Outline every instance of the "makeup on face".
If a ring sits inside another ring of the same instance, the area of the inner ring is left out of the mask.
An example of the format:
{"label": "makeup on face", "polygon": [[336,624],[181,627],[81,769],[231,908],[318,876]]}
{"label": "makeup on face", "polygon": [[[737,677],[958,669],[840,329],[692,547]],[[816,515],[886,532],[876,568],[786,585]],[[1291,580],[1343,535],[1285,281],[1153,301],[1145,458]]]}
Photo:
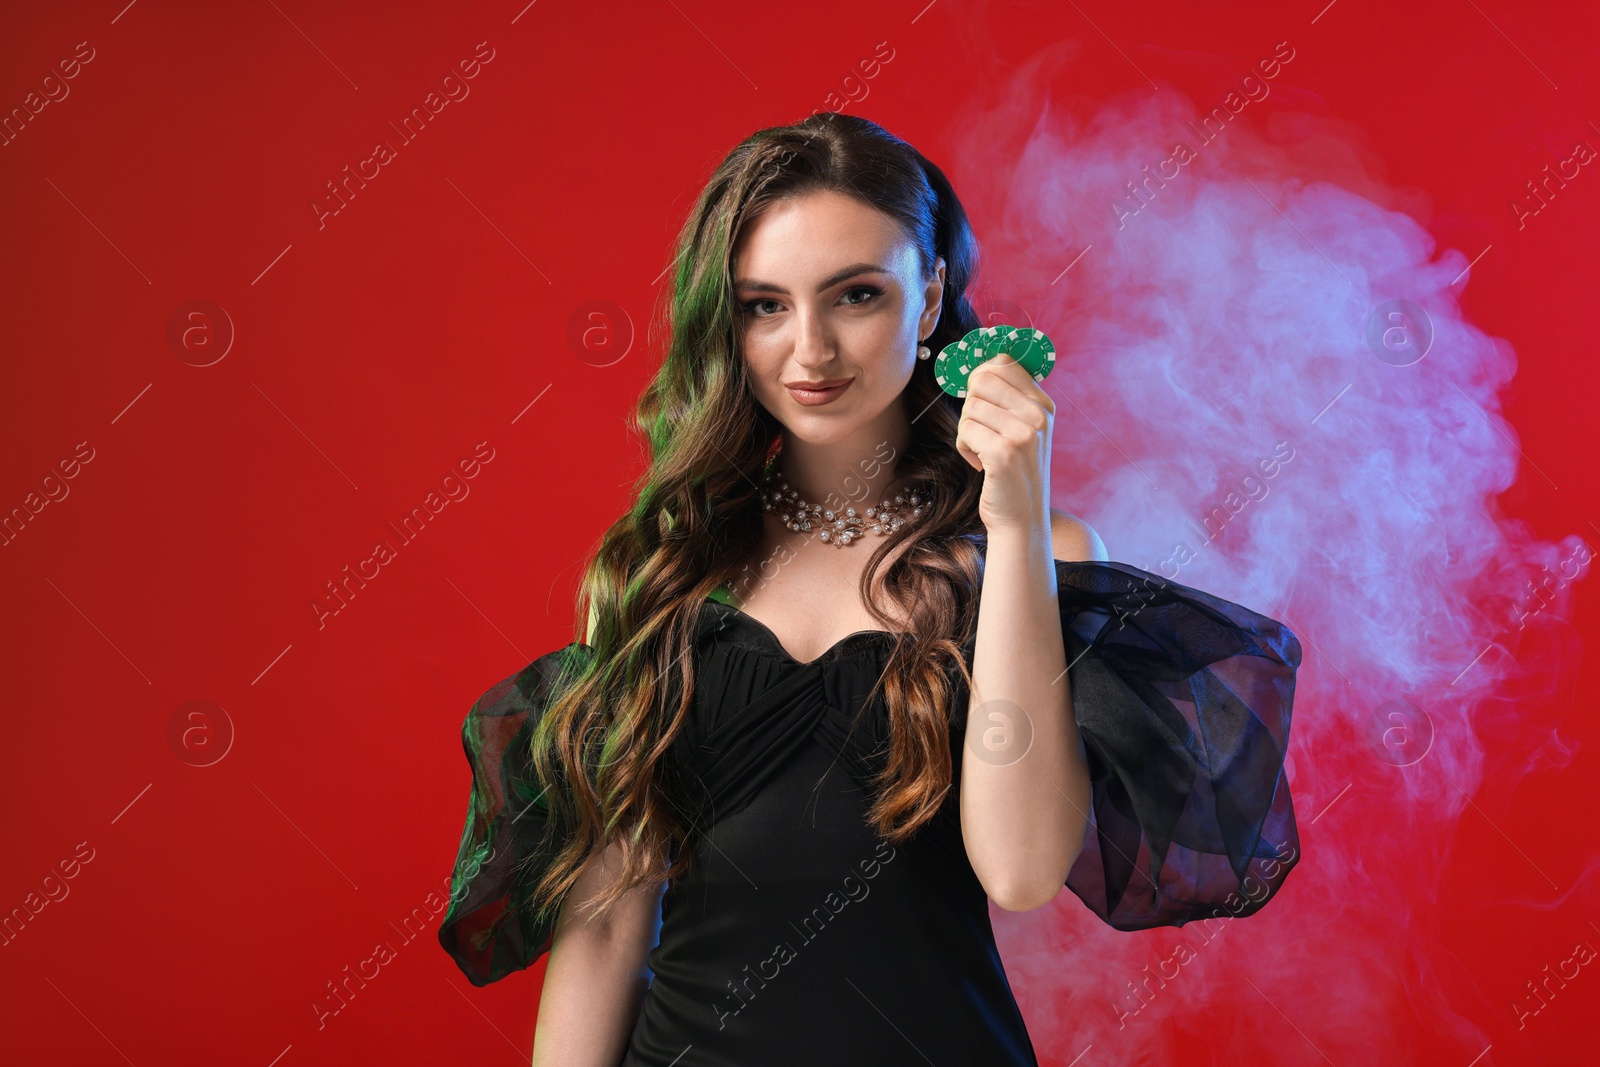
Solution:
{"label": "makeup on face", "polygon": [[850,386],[854,378],[813,381],[799,380],[785,383],[786,388],[798,403],[808,406],[817,406],[829,403],[844,393]]}
{"label": "makeup on face", "polygon": [[905,383],[905,358],[914,352],[918,328],[908,297],[910,285],[921,284],[917,251],[883,212],[850,196],[821,191],[775,204],[752,219],[736,244],[730,272],[742,347],[757,398],[775,414],[787,411],[792,417],[819,416],[830,422],[854,410],[881,410]]}

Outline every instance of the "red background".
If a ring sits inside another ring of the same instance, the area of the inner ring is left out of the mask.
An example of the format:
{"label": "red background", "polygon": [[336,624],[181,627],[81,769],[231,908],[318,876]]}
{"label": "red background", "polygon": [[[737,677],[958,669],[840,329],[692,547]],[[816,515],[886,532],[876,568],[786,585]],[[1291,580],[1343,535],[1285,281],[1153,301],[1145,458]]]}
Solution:
{"label": "red background", "polygon": [[[1255,58],[1283,38],[1318,41],[1279,77],[1372,138],[1394,186],[1413,192],[1432,234],[1479,259],[1463,302],[1472,322],[1517,346],[1520,370],[1505,403],[1526,461],[1502,507],[1548,537],[1599,539],[1592,324],[1600,179],[1584,169],[1548,219],[1519,231],[1509,201],[1580,137],[1600,146],[1594,74],[1599,24],[1593,4],[1464,3],[1179,5],[737,4],[697,0],[608,4],[189,4],[109,3],[16,7],[0,32],[0,108],[10,111],[85,40],[95,56],[0,154],[4,351],[0,508],[14,508],[84,440],[95,457],[0,553],[8,692],[0,910],[10,911],[85,840],[94,857],[0,954],[10,1060],[73,1063],[527,1062],[543,965],[483,990],[470,988],[427,929],[319,1031],[310,1003],[449,877],[468,787],[457,731],[472,698],[534,656],[571,641],[571,595],[579,560],[625,503],[642,456],[623,423],[655,364],[646,332],[672,236],[713,163],[743,135],[820,109],[881,40],[896,51],[856,110],[945,161],[947,102],[1047,41],[1078,40],[1070,92],[1105,97],[1145,83],[1137,67],[1199,99],[1217,95],[1182,52]],[[1586,970],[1523,1032],[1507,1006],[1592,918],[1581,885],[1597,847],[1593,710],[1570,696],[1596,690],[1592,658],[1558,687],[1579,753],[1570,766],[1493,795],[1494,824],[1468,812],[1440,887],[1431,967],[1460,968],[1482,996],[1453,1006],[1493,1035],[1484,1063],[1536,1063],[1589,1055],[1600,981]],[[484,40],[495,50],[470,87],[321,229],[310,204]],[[494,456],[416,540],[321,627],[308,604],[485,440]],[[1184,1062],[1318,1062],[1315,1003],[1288,1001],[1267,1048],[1228,1046],[1231,1016],[1273,1012],[1262,1003],[1218,1004],[1211,1029],[1186,1035]],[[166,335],[174,311],[192,299],[221,305],[237,333],[224,359],[202,368],[178,358]],[[1372,1049],[1405,1048],[1422,1062],[1467,1065],[1483,1052],[1443,1037],[1422,1005],[1397,1004]],[[191,699],[219,704],[235,735],[221,762],[192,767],[168,739],[175,712]],[[599,299],[620,306],[624,357],[576,355],[567,334],[579,306]],[[1489,910],[1476,902],[1533,892],[1516,850],[1561,886],[1560,907]],[[1592,598],[1578,596],[1576,626],[1600,633]],[[1040,1047],[1044,1064],[1066,1064],[1083,1050]],[[1118,1062],[1117,1050],[1095,1049],[1078,1062]],[[1058,1009],[1019,996],[1029,1017]],[[968,203],[981,240],[986,206]]]}

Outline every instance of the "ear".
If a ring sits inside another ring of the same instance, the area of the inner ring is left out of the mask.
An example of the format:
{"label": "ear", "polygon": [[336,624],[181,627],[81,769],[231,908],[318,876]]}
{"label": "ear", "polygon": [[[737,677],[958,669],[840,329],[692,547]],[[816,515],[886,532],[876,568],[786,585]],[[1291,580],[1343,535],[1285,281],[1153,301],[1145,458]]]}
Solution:
{"label": "ear", "polygon": [[926,308],[919,320],[919,338],[927,338],[938,323],[941,310],[945,276],[945,259],[941,256],[936,258],[935,269],[925,288],[924,295]]}

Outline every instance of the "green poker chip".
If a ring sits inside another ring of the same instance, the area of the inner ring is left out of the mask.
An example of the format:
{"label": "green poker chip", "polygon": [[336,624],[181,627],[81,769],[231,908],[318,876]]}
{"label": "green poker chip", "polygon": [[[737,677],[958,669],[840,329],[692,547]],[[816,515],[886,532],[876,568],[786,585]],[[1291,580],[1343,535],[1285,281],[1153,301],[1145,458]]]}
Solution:
{"label": "green poker chip", "polygon": [[1002,353],[1011,355],[1036,382],[1042,381],[1055,366],[1055,349],[1048,336],[1036,328],[999,325],[974,329],[961,339],[946,346],[935,359],[935,379],[944,391],[958,398],[966,397],[969,377],[978,366]]}

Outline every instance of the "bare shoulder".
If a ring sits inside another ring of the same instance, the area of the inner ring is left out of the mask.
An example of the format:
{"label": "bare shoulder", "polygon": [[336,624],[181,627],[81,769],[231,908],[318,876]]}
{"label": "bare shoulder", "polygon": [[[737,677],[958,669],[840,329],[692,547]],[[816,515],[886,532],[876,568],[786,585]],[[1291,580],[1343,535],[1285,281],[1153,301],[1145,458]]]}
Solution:
{"label": "bare shoulder", "polygon": [[1095,530],[1080,518],[1052,507],[1050,511],[1053,551],[1055,559],[1067,562],[1096,561],[1108,561],[1109,557],[1105,544]]}

